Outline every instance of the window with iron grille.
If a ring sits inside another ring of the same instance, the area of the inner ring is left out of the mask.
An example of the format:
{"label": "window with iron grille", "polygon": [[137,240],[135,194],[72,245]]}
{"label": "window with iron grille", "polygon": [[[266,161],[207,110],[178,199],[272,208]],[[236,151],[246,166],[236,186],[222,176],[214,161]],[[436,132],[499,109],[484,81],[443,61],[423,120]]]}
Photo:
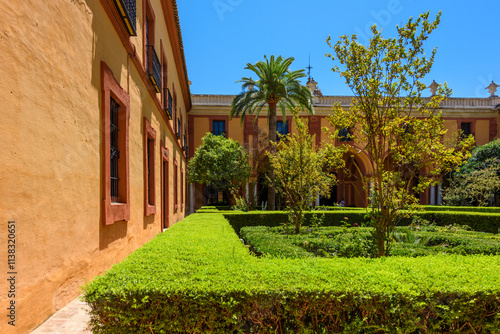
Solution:
{"label": "window with iron grille", "polygon": [[153,140],[149,138],[147,140],[147,186],[148,198],[148,202],[150,205],[154,205],[153,198],[152,189],[152,185],[154,181],[152,178],[153,176],[152,170],[153,164],[152,157],[152,152]]}
{"label": "window with iron grille", "polygon": [[136,0],[113,0],[117,8],[121,18],[124,23],[129,35],[136,36]]}
{"label": "window with iron grille", "polygon": [[102,112],[101,117],[103,128],[101,135],[101,141],[103,146],[102,167],[102,182],[103,200],[102,221],[103,225],[110,225],[119,221],[126,221],[130,220],[130,193],[129,189],[130,185],[129,164],[129,130],[130,108],[130,98],[127,92],[122,88],[114,77],[112,71],[106,63],[101,61]]}
{"label": "window with iron grille", "polygon": [[177,211],[178,207],[178,164],[176,160],[174,160],[174,210]]}
{"label": "window with iron grille", "polygon": [[168,118],[171,120],[173,116],[173,103],[172,96],[169,89],[167,88],[165,89],[166,93],[166,100],[167,98],[166,110]]}
{"label": "window with iron grille", "polygon": [[212,123],[212,134],[218,136],[226,136],[225,121],[223,120],[213,120]]}
{"label": "window with iron grille", "polygon": [[144,160],[145,164],[144,175],[144,200],[145,216],[152,215],[156,213],[156,209],[155,184],[155,148],[156,132],[146,117],[144,117],[144,128],[143,132],[144,140]]}
{"label": "window with iron grille", "polygon": [[178,117],[177,122],[177,124],[176,135],[179,140],[181,137],[181,121]]}
{"label": "window with iron grille", "polygon": [[120,154],[118,140],[119,129],[118,125],[119,117],[119,105],[112,97],[110,100],[110,161],[111,195],[111,202],[119,202],[119,156]]}

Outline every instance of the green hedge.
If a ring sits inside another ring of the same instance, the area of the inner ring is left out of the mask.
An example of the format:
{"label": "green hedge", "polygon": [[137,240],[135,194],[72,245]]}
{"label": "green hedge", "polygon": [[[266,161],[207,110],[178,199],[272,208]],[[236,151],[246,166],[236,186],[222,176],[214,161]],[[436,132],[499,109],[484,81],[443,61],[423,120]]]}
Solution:
{"label": "green hedge", "polygon": [[432,205],[427,205],[423,206],[424,210],[429,211],[457,211],[478,212],[500,213],[500,207],[481,207],[459,206],[452,206]]}
{"label": "green hedge", "polygon": [[376,333],[495,333],[500,326],[500,256],[440,256],[413,258],[351,259],[259,259],[250,254],[221,213],[192,214],[154,239],[84,287],[84,299],[90,307],[90,326],[94,333]]}
{"label": "green hedge", "polygon": [[[223,212],[224,216],[229,222],[236,232],[238,233],[243,226],[259,226],[263,225],[268,226],[279,226],[286,223],[288,220],[288,216],[286,212],[280,211],[253,211],[244,213],[239,211],[231,211],[229,212]],[[324,214],[323,226],[340,226],[343,220],[351,224],[355,223],[359,225],[365,224],[365,219],[366,209],[362,210],[346,210],[324,211],[315,211],[306,212],[304,226],[309,226],[311,219],[315,214],[318,217]]]}
{"label": "green hedge", "polygon": [[[476,231],[494,233],[499,233],[500,223],[500,213],[470,212],[430,211],[417,212],[416,216],[430,221],[439,226],[445,226],[455,224],[466,225],[470,226],[472,230]],[[238,234],[243,226],[280,226],[288,221],[288,217],[286,212],[279,211],[267,212],[255,211],[244,213],[237,211],[223,212],[224,216],[230,223]],[[305,213],[305,219],[304,226],[308,226],[314,214],[319,215],[324,214],[324,219],[323,226],[341,226],[343,220],[352,225],[355,223],[361,226],[366,226],[367,222],[365,218],[366,210],[324,211],[313,211]],[[402,226],[408,225],[412,222],[412,218],[405,218],[397,225]]]}
{"label": "green hedge", "polygon": [[[444,226],[455,224],[464,225],[468,225],[472,230],[476,231],[494,233],[499,233],[500,225],[500,213],[472,212],[433,211],[427,211],[423,212],[419,212],[418,216],[431,222],[433,222],[437,225]],[[404,223],[406,224],[410,223],[410,219],[406,219]]]}

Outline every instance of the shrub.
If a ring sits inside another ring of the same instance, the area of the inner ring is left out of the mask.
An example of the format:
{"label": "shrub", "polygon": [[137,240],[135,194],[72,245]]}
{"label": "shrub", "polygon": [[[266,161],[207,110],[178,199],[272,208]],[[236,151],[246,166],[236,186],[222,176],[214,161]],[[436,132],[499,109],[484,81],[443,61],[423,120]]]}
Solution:
{"label": "shrub", "polygon": [[90,327],[94,333],[354,333],[372,333],[395,332],[416,333],[469,332],[494,333],[500,326],[500,259],[496,256],[440,256],[413,258],[396,257],[377,259],[323,259],[319,258],[295,259],[258,258],[251,256],[221,213],[192,214],[146,244],[108,271],[85,286],[83,298],[90,307]]}

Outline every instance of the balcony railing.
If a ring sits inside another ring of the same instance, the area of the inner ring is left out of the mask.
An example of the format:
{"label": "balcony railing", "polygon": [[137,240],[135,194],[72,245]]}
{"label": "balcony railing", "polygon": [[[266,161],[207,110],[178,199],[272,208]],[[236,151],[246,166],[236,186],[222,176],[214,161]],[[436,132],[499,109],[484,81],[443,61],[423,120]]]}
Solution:
{"label": "balcony railing", "polygon": [[163,91],[164,93],[163,101],[164,99],[164,110],[169,120],[173,119],[172,118],[173,112],[173,102],[171,94],[168,88],[166,87],[165,86]]}
{"label": "balcony railing", "polygon": [[161,65],[158,57],[156,53],[153,45],[147,45],[147,71],[151,81],[157,93],[160,93],[161,89]]}
{"label": "balcony railing", "polygon": [[136,36],[136,0],[113,0],[116,6],[128,32],[130,36]]}

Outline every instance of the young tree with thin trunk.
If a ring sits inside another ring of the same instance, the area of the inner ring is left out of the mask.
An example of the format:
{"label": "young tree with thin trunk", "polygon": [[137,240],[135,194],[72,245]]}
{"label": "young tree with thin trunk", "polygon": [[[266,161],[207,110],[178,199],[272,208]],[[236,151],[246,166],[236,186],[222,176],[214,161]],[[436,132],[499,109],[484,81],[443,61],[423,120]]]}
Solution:
{"label": "young tree with thin trunk", "polygon": [[307,124],[300,119],[296,110],[294,110],[293,115],[297,130],[297,134],[288,134],[280,139],[272,153],[268,152],[270,162],[274,169],[276,177],[276,188],[282,195],[290,213],[289,215],[295,227],[295,232],[298,234],[304,218],[304,213],[319,195],[327,197],[330,195],[330,190],[336,179],[336,177],[325,171],[331,168],[337,169],[343,166],[344,161],[342,160],[343,150],[336,150],[334,155],[331,150],[327,161],[325,150],[314,146],[315,136],[310,136]]}
{"label": "young tree with thin trunk", "polygon": [[426,55],[423,48],[424,43],[440,23],[441,12],[434,21],[429,21],[429,11],[416,19],[410,18],[403,27],[397,26],[397,37],[385,39],[375,25],[371,28],[373,34],[367,47],[358,43],[356,35],[342,36],[334,45],[327,39],[328,45],[334,49],[334,56],[327,55],[341,64],[332,69],[343,77],[355,96],[349,109],[344,109],[338,104],[333,107],[330,122],[335,130],[331,138],[335,141],[341,129],[350,129],[349,135],[361,153],[365,154],[370,159],[371,177],[363,176],[364,189],[370,193],[370,217],[375,227],[375,234],[379,256],[389,256],[390,245],[396,224],[407,213],[403,211],[410,209],[418,204],[417,196],[432,184],[437,182],[439,177],[462,163],[468,157],[468,149],[472,143],[471,137],[452,146],[446,146],[442,139],[446,132],[438,111],[440,103],[450,96],[451,91],[445,84],[439,86],[437,93],[429,99],[423,99],[422,94],[426,87],[421,81],[430,71],[434,61],[436,49]]}
{"label": "young tree with thin trunk", "polygon": [[[299,79],[307,76],[303,70],[292,71],[289,69],[295,58],[283,58],[281,55],[275,58],[273,54],[269,59],[264,55],[265,61],[259,61],[254,64],[248,63],[245,68],[254,72],[258,79],[254,80],[251,78],[244,77],[238,82],[242,82],[242,92],[233,99],[230,114],[231,118],[235,116],[241,117],[242,122],[246,114],[255,114],[258,116],[263,109],[267,110],[269,129],[268,135],[269,142],[276,142],[277,110],[279,108],[284,118],[285,116],[287,107],[290,111],[298,105],[313,113],[313,99],[311,91],[305,86],[301,85]],[[275,188],[274,184],[275,180],[273,168],[271,166],[267,174],[271,184],[268,186],[268,207],[271,211],[275,209]],[[272,154],[274,149],[270,144],[269,148]]]}

